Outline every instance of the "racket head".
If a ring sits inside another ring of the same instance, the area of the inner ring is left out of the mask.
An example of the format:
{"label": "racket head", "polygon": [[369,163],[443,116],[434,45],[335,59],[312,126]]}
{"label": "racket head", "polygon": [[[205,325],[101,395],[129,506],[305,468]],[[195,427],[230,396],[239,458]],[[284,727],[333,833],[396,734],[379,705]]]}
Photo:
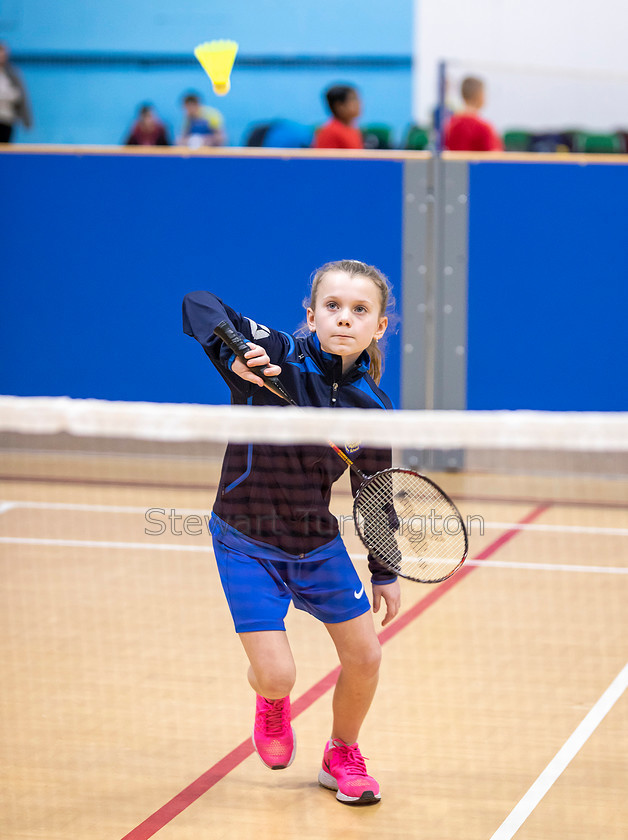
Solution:
{"label": "racket head", "polygon": [[464,564],[468,551],[468,536],[464,522],[456,506],[446,493],[432,480],[412,470],[393,467],[370,476],[361,485],[354,499],[354,520],[357,533],[367,549],[378,561],[400,576],[422,583],[439,583],[452,576]]}

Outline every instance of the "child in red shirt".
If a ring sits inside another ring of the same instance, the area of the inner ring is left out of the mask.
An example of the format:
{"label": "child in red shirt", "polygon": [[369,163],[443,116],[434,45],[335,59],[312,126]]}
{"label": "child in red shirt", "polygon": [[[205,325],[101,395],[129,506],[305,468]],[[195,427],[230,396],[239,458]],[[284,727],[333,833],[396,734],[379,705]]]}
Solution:
{"label": "child in red shirt", "polygon": [[481,118],[478,112],[484,107],[485,99],[485,89],[482,80],[472,77],[468,77],[463,80],[461,88],[461,94],[465,104],[465,109],[451,118],[445,130],[445,148],[454,151],[469,151],[480,152],[503,151],[503,142],[491,124]]}
{"label": "child in red shirt", "polygon": [[314,148],[341,149],[363,149],[363,140],[361,132],[354,124],[361,112],[361,102],[357,90],[350,85],[335,85],[326,90],[325,97],[333,117],[315,133]]}

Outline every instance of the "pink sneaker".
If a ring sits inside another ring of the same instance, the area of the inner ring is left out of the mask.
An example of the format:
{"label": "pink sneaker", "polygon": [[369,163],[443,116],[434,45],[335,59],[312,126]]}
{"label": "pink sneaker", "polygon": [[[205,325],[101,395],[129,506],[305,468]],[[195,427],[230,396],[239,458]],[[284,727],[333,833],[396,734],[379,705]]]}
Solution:
{"label": "pink sneaker", "polygon": [[376,780],[367,774],[365,761],[359,750],[358,744],[348,745],[339,739],[327,741],[322,764],[322,768],[318,778],[319,784],[329,789],[337,791],[336,799],[347,804],[362,805],[375,804],[381,800],[379,785]]}
{"label": "pink sneaker", "polygon": [[290,701],[289,697],[270,701],[256,694],[256,713],[254,729],[252,738],[254,746],[263,763],[269,768],[274,770],[287,768],[293,762],[296,751],[296,741],[294,732],[291,726]]}

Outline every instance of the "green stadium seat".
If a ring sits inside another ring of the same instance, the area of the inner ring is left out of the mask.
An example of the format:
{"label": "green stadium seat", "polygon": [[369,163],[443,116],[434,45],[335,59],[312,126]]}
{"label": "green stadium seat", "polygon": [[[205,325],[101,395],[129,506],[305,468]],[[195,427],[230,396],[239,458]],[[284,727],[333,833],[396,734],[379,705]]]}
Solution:
{"label": "green stadium seat", "polygon": [[534,137],[533,133],[521,130],[511,130],[505,132],[503,136],[504,147],[505,151],[512,152],[526,152],[530,151]]}
{"label": "green stadium seat", "polygon": [[387,125],[379,123],[374,123],[362,127],[362,132],[365,149],[388,149],[393,148],[392,137],[392,128]]}
{"label": "green stadium seat", "polygon": [[407,131],[404,143],[404,149],[411,150],[422,151],[427,149],[429,144],[429,129],[416,125],[410,125]]}
{"label": "green stadium seat", "polygon": [[623,139],[620,134],[599,134],[583,133],[578,139],[578,151],[586,153],[603,154],[616,154],[623,153],[625,150]]}
{"label": "green stadium seat", "polygon": [[585,133],[579,128],[569,128],[563,130],[561,133],[564,141],[570,152],[578,152],[580,147],[581,138]]}

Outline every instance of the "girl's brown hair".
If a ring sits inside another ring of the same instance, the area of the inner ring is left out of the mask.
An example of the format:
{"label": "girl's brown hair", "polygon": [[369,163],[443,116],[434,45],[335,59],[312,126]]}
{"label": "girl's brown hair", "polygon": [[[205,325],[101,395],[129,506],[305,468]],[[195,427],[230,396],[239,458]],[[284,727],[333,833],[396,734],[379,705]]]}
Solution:
{"label": "girl's brown hair", "polygon": [[[309,302],[305,301],[305,306],[314,309],[319,286],[321,281],[328,272],[336,270],[342,271],[353,277],[358,276],[364,276],[371,280],[376,286],[380,295],[380,305],[379,318],[388,314],[388,310],[394,306],[390,284],[386,276],[375,267],[357,260],[340,260],[327,263],[315,272],[312,282]],[[373,339],[367,350],[370,357],[370,364],[369,373],[375,382],[379,384],[384,367],[383,352],[377,340]]]}

